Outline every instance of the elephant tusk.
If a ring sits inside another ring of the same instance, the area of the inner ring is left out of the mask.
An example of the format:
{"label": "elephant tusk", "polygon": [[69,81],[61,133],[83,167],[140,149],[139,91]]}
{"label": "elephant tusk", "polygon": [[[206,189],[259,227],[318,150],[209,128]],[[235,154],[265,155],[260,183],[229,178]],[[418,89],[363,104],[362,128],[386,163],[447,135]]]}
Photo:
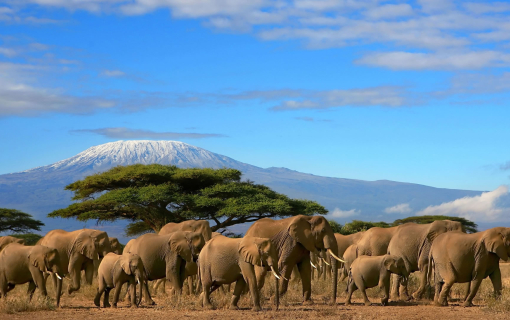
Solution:
{"label": "elephant tusk", "polygon": [[318,268],[310,261],[311,266],[316,269]]}
{"label": "elephant tusk", "polygon": [[280,280],[280,278],[274,269],[273,266],[270,266],[272,272],[277,279]]}
{"label": "elephant tusk", "polygon": [[56,277],[60,280],[62,280],[61,276],[57,273],[55,273]]}
{"label": "elephant tusk", "polygon": [[321,259],[326,265],[331,266],[324,258],[321,258]]}
{"label": "elephant tusk", "polygon": [[140,282],[138,278],[137,280],[137,284],[140,284]]}
{"label": "elephant tusk", "polygon": [[332,249],[327,249],[327,251],[332,257],[341,262],[345,263],[347,262],[343,260],[336,256],[331,250]]}

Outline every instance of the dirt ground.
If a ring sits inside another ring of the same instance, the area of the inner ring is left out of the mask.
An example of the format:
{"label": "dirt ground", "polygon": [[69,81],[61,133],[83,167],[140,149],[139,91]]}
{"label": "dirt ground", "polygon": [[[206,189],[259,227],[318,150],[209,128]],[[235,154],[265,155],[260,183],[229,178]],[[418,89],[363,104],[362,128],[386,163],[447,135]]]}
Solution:
{"label": "dirt ground", "polygon": [[[237,319],[253,320],[262,319],[375,319],[477,319],[510,319],[510,290],[505,289],[501,300],[495,300],[492,296],[492,285],[485,279],[474,302],[476,307],[462,308],[460,299],[464,291],[463,285],[455,285],[452,291],[452,300],[447,308],[432,306],[428,300],[405,302],[390,302],[389,306],[380,306],[381,292],[377,288],[369,289],[368,293],[373,305],[368,307],[363,305],[361,296],[358,290],[353,297],[353,305],[347,307],[343,304],[345,296],[345,284],[339,283],[337,305],[333,306],[327,304],[327,298],[331,288],[328,281],[316,280],[313,285],[314,304],[303,306],[300,302],[300,283],[290,284],[289,291],[281,300],[280,310],[275,311],[268,298],[274,288],[267,282],[264,295],[262,312],[252,312],[249,295],[243,296],[239,304],[241,310],[231,310],[227,308],[231,295],[218,292],[212,296],[216,310],[203,310],[196,296],[183,295],[180,302],[175,298],[160,292],[155,294],[156,306],[141,306],[137,308],[128,308],[126,302],[119,302],[119,308],[96,308],[93,303],[96,286],[87,286],[71,296],[63,295],[61,308],[36,306],[43,298],[35,296],[31,306],[26,306],[25,286],[15,288],[10,296],[0,304],[0,319],[92,319],[125,319],[129,318],[144,319]],[[506,287],[510,287],[510,263],[502,265],[503,281]],[[411,291],[417,284],[417,278],[410,282]],[[50,297],[53,292],[50,284],[48,289]],[[30,307],[33,311],[22,311]]]}

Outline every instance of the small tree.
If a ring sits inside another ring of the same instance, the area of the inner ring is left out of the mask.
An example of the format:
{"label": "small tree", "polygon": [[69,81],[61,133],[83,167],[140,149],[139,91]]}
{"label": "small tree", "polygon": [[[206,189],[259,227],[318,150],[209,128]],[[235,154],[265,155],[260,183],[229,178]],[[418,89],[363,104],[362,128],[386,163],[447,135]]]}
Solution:
{"label": "small tree", "polygon": [[346,235],[353,234],[358,232],[365,231],[371,228],[376,227],[387,228],[391,227],[391,225],[385,222],[369,222],[358,220],[353,220],[352,222],[345,224],[342,228],[340,233]]}
{"label": "small tree", "polygon": [[324,207],[313,201],[291,199],[270,189],[266,186],[247,181],[241,181],[241,171],[233,169],[192,168],[184,169],[174,166],[154,164],[148,165],[137,164],[129,166],[119,166],[102,173],[92,175],[68,185],[66,189],[74,192],[73,200],[78,201],[64,209],[53,211],[48,217],[76,218],[81,221],[94,220],[98,222],[125,219],[132,221],[126,229],[126,235],[134,235],[149,232],[158,232],[166,223],[183,221],[192,219],[199,220],[209,220],[215,223],[211,228],[215,231],[237,224],[251,222],[267,217],[284,217],[302,214],[307,215],[328,213]]}
{"label": "small tree", "polygon": [[31,215],[20,211],[15,209],[0,208],[0,233],[2,232],[9,231],[17,233],[26,233],[32,230],[40,231],[42,226],[45,224],[40,221],[33,219]]}
{"label": "small tree", "polygon": [[11,234],[12,237],[16,237],[17,238],[22,239],[25,241],[25,245],[27,245],[31,246],[36,244],[42,237],[41,235],[32,233],[28,233],[24,234]]}
{"label": "small tree", "polygon": [[424,216],[414,216],[402,219],[395,220],[393,223],[393,226],[397,226],[405,223],[412,222],[420,224],[426,224],[431,223],[437,220],[449,220],[456,221],[460,222],[467,233],[474,233],[478,232],[477,227],[478,227],[476,223],[465,218],[448,216],[438,215],[430,216],[429,214]]}
{"label": "small tree", "polygon": [[341,233],[342,227],[342,225],[337,222],[333,220],[328,220],[329,223],[334,233]]}

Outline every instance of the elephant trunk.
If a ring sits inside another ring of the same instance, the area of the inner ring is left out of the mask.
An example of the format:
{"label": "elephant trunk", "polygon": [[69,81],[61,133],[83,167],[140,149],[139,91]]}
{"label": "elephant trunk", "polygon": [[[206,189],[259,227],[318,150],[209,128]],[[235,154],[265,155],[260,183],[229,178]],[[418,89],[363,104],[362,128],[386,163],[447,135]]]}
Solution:
{"label": "elephant trunk", "polygon": [[280,309],[279,308],[279,294],[280,296],[279,284],[280,280],[276,279],[275,280],[275,300],[276,310]]}
{"label": "elephant trunk", "polygon": [[333,305],[336,304],[337,291],[338,271],[338,263],[343,261],[337,257],[336,253],[338,253],[338,246],[335,238],[333,234],[331,237],[329,236],[324,237],[324,242],[326,250],[329,255],[331,263],[332,279],[332,300],[331,302]]}
{"label": "elephant trunk", "polygon": [[[142,292],[145,279],[144,278],[144,272],[143,267],[141,271],[140,268],[139,268],[136,273],[136,278],[139,285],[139,298],[137,303],[135,298],[135,301],[137,306],[139,306],[141,302],[142,298]],[[136,293],[136,290],[135,291]]]}

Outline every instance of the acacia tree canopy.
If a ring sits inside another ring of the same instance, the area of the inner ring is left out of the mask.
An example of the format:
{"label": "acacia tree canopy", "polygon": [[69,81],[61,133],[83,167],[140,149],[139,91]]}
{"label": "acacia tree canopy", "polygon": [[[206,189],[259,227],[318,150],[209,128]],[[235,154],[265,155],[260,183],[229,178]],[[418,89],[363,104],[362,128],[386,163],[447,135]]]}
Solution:
{"label": "acacia tree canopy", "polygon": [[20,211],[15,209],[0,208],[0,232],[11,231],[17,233],[26,233],[32,230],[40,231],[41,226],[45,224],[38,220],[33,219],[31,215]]}
{"label": "acacia tree canopy", "polygon": [[460,222],[467,233],[474,233],[478,232],[477,228],[478,226],[476,223],[467,219],[459,217],[446,216],[440,215],[427,215],[423,216],[414,216],[402,219],[395,220],[393,223],[393,226],[397,226],[405,223],[412,222],[420,224],[424,224],[431,223],[437,220],[447,220],[456,221]]}
{"label": "acacia tree canopy", "polygon": [[213,232],[240,223],[252,222],[265,217],[283,217],[299,215],[327,214],[327,209],[313,201],[292,199],[278,193],[263,185],[256,184],[250,181],[241,181],[241,171],[233,169],[188,168],[184,169],[175,166],[154,164],[148,165],[137,164],[128,166],[119,166],[102,173],[92,175],[68,185],[66,189],[74,192],[73,200],[78,201],[68,207],[50,213],[48,217],[76,218],[81,221],[91,220],[104,221],[114,221],[120,219],[126,219],[131,221],[126,230],[126,235],[135,235],[147,232],[158,232],[166,223],[183,221],[192,219],[199,220],[212,220],[216,224],[211,227]]}

